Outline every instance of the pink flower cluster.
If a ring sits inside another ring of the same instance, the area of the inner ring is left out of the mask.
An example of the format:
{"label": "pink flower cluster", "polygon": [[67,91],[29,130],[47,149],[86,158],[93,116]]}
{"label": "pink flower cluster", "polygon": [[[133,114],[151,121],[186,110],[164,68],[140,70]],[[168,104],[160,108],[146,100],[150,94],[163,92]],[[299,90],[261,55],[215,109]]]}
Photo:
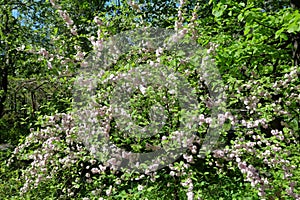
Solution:
{"label": "pink flower cluster", "polygon": [[194,189],[192,180],[191,178],[187,178],[184,182],[181,182],[181,185],[184,187],[188,187],[187,195],[187,199],[189,200],[193,200],[194,198],[193,187]]}
{"label": "pink flower cluster", "polygon": [[70,17],[66,10],[62,11],[60,6],[56,4],[55,0],[50,0],[50,2],[55,9],[57,9],[59,14],[63,19],[66,23],[68,27],[69,27],[72,34],[72,35],[76,36],[77,34],[77,29],[76,25],[72,25],[74,24],[74,22]]}

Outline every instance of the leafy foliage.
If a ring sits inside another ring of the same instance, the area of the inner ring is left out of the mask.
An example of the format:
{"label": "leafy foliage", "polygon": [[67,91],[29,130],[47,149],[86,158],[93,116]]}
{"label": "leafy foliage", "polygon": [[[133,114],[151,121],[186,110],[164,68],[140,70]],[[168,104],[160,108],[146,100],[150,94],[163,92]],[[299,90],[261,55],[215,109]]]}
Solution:
{"label": "leafy foliage", "polygon": [[[299,176],[299,112],[300,102],[299,61],[300,57],[299,48],[300,15],[298,9],[287,1],[210,1],[168,2],[154,1],[123,2],[50,0],[46,1],[1,1],[1,13],[0,34],[1,38],[0,119],[1,132],[0,141],[14,145],[13,149],[0,149],[1,172],[0,177],[0,199],[27,199],[215,199],[300,199]],[[110,101],[120,73],[127,72],[145,63],[154,65],[157,59],[166,66],[182,74],[195,89],[199,103],[199,118],[195,133],[184,154],[174,162],[160,169],[143,173],[116,170],[114,163],[105,163],[98,159],[80,139],[85,130],[76,121],[76,114],[72,104],[75,100],[72,93],[74,83],[81,68],[85,66],[85,59],[94,52],[103,49],[103,44],[113,36],[140,27],[157,27],[173,29],[184,36],[182,41],[192,41],[205,48],[203,52],[213,58],[222,78],[227,99],[225,107],[227,111],[212,119],[211,97],[203,80],[204,75],[196,72],[195,65],[201,58],[186,61],[184,53],[137,48],[119,57],[100,77],[95,97],[96,107],[85,114],[97,118],[102,123],[98,126],[116,146],[137,153],[153,152],[166,142],[180,140],[179,136],[170,134],[176,132],[182,111],[167,88],[151,87],[139,89],[130,97],[131,117],[143,127],[150,123],[150,107],[158,102],[168,108],[166,124],[157,135],[147,138],[139,138],[123,132],[112,118]],[[211,152],[206,152],[205,158],[197,156],[207,131],[213,120],[217,120],[222,128],[218,142]],[[17,8],[18,16],[12,14]]]}

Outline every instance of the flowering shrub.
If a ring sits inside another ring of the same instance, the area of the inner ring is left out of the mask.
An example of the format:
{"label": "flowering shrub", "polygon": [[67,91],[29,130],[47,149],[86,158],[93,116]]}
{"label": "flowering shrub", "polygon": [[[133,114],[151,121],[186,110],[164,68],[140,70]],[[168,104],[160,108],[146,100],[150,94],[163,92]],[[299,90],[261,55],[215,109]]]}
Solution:
{"label": "flowering shrub", "polygon": [[[267,44],[266,40],[273,34],[265,20],[272,19],[276,25],[281,23],[266,11],[261,19],[255,4],[247,5],[230,1],[226,4],[218,3],[194,6],[190,14],[188,9],[191,5],[187,2],[180,0],[177,16],[169,20],[174,24],[169,27],[175,30],[178,37],[171,38],[173,42],[182,42],[187,44],[191,41],[206,48],[190,60],[186,54],[161,48],[154,49],[151,45],[141,48],[133,48],[128,52],[118,57],[114,57],[117,53],[111,53],[105,61],[112,61],[109,66],[102,66],[97,81],[92,107],[80,106],[70,109],[66,112],[40,116],[26,138],[15,148],[7,162],[1,160],[3,167],[2,172],[8,172],[9,168],[23,162],[20,172],[12,172],[12,178],[4,178],[17,187],[12,192],[20,191],[17,196],[21,198],[98,199],[238,199],[246,198],[255,199],[300,199],[300,188],[296,181],[300,178],[299,167],[299,114],[300,94],[299,67],[293,64],[289,49],[277,50],[277,45],[284,46],[283,36],[274,39],[274,44]],[[57,70],[58,74],[75,73],[90,66],[86,58],[94,52],[101,58],[107,48],[106,42],[119,31],[147,25],[146,19],[137,20],[142,14],[143,6],[132,2],[120,8],[120,14],[111,19],[106,19],[105,13],[95,17],[88,34],[80,34],[70,15],[55,0],[50,2],[69,29],[71,35],[64,34],[53,37],[53,45],[60,49],[61,54],[54,55],[43,49],[29,51],[40,56],[50,70]],[[158,69],[163,65],[181,74],[194,89],[198,101],[195,122],[188,130],[178,131],[182,118],[183,112],[171,89],[172,84],[167,87],[162,87],[158,84],[152,87],[147,87],[141,83],[134,93],[128,99],[130,106],[132,120],[143,126],[150,125],[151,106],[158,102],[167,109],[165,124],[159,132],[148,138],[137,137],[126,130],[132,123],[127,121],[118,124],[113,113],[114,106],[112,99],[120,93],[114,93],[117,86],[116,82],[122,79],[122,72],[131,72],[139,66],[145,63]],[[159,151],[168,143],[182,147],[186,150],[174,162],[156,163],[147,163],[144,171],[136,171],[118,167],[124,163],[135,164],[131,159],[133,154]],[[213,70],[209,67],[199,73],[196,63],[203,62],[211,56],[221,74],[221,80],[207,81]],[[112,145],[126,150],[110,160],[99,159],[99,149],[111,148]],[[101,133],[100,138],[91,138],[112,142],[94,147],[89,142],[91,132]],[[66,38],[84,37],[94,51],[81,48],[79,40],[64,41]],[[215,123],[219,126],[217,142],[212,141],[217,137],[211,137],[211,141],[206,140],[209,130]],[[70,88],[81,76],[75,76],[64,83]],[[130,19],[122,22],[124,27],[118,29],[114,22],[118,22],[127,15]],[[241,33],[241,27],[235,25],[234,30],[230,30],[233,22],[240,23],[246,34]],[[206,17],[197,18],[209,8],[212,13]],[[290,12],[287,8],[274,13],[277,18],[283,11]],[[219,105],[218,115],[214,115],[213,107]],[[212,148],[206,151],[203,147],[208,142]],[[286,52],[278,60],[279,51]],[[83,86],[80,92],[91,90]],[[217,97],[212,91],[222,91]],[[86,101],[85,96],[74,96],[79,98]],[[186,135],[187,131],[193,131],[192,135]],[[211,30],[217,30],[218,34],[214,35]],[[137,41],[127,41],[133,45]],[[82,122],[80,116],[87,120]]]}

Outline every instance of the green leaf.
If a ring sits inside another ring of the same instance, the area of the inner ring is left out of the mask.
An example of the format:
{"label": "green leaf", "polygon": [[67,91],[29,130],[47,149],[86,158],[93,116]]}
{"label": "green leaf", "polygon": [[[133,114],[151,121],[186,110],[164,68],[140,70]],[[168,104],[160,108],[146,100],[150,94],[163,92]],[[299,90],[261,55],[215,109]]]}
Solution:
{"label": "green leaf", "polygon": [[283,28],[281,29],[277,31],[276,31],[275,35],[275,39],[277,39],[279,36],[280,38],[280,36],[285,29]]}
{"label": "green leaf", "polygon": [[244,35],[248,35],[251,29],[249,26],[246,26],[244,31]]}
{"label": "green leaf", "polygon": [[242,13],[238,15],[238,20],[239,22],[243,21],[244,17],[243,13]]}
{"label": "green leaf", "polygon": [[288,40],[288,36],[284,33],[283,32],[280,36],[280,38],[281,38],[287,41]]}
{"label": "green leaf", "polygon": [[223,15],[223,14],[227,7],[227,5],[223,5],[220,3],[218,3],[216,8],[214,8],[212,14],[216,17],[218,18]]}
{"label": "green leaf", "polygon": [[287,32],[289,33],[293,33],[299,31],[300,31],[300,25],[295,23],[290,24],[287,28]]}
{"label": "green leaf", "polygon": [[243,2],[239,3],[240,6],[245,7],[245,3]]}

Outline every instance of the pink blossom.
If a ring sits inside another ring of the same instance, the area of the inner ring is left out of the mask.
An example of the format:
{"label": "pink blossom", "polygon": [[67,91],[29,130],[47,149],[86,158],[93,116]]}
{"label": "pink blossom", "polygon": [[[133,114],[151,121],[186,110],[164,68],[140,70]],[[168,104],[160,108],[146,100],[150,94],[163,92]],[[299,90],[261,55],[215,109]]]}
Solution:
{"label": "pink blossom", "polygon": [[73,25],[74,22],[73,21],[69,16],[66,11],[62,11],[60,10],[58,11],[60,15],[65,21],[69,26]]}
{"label": "pink blossom", "polygon": [[50,0],[50,3],[53,5],[51,6],[55,6],[55,0]]}
{"label": "pink blossom", "polygon": [[98,25],[102,25],[102,21],[100,20],[98,16],[97,15],[94,19],[94,22],[98,24]]}
{"label": "pink blossom", "polygon": [[74,26],[71,30],[72,35],[74,35],[74,36],[78,35],[76,26]]}

